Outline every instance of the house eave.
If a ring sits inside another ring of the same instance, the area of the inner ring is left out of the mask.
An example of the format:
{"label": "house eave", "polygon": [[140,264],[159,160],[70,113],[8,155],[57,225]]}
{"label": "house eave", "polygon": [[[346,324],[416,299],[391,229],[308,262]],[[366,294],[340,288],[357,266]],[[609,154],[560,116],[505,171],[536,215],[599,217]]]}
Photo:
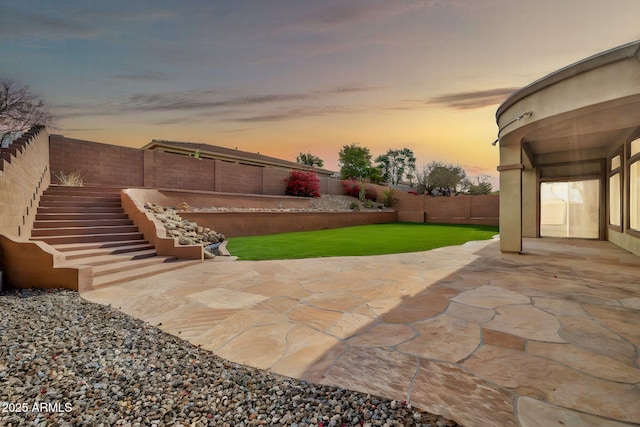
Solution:
{"label": "house eave", "polygon": [[633,42],[614,48],[592,56],[562,68],[542,78],[535,81],[510,95],[499,107],[496,113],[496,121],[499,122],[500,116],[512,106],[521,100],[531,95],[559,82],[569,79],[578,75],[606,65],[635,57],[640,62],[640,39]]}

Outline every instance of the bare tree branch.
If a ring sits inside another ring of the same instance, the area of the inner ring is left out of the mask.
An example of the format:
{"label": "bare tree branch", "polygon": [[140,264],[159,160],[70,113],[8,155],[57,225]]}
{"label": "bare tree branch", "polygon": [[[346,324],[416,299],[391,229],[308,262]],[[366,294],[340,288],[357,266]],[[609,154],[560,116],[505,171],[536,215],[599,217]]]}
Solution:
{"label": "bare tree branch", "polygon": [[52,116],[42,100],[37,96],[31,92],[27,86],[23,86],[11,80],[4,79],[0,79],[0,144],[11,137],[29,130],[33,125],[47,125],[52,123]]}

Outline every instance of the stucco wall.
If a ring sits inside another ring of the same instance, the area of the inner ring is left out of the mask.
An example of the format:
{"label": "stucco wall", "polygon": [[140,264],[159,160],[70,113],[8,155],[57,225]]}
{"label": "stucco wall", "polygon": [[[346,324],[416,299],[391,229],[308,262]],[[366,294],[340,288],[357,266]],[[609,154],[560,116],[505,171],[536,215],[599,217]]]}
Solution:
{"label": "stucco wall", "polygon": [[608,231],[608,240],[622,248],[640,257],[640,238],[635,237],[628,234],[623,233],[610,229]]}
{"label": "stucco wall", "polygon": [[537,205],[538,192],[537,191],[537,177],[535,169],[525,169],[522,174],[522,233],[523,237],[529,237],[533,238],[537,237],[538,222]]}
{"label": "stucco wall", "polygon": [[[518,91],[504,102],[497,111],[500,132],[501,207],[500,216],[502,250],[517,251],[519,237],[537,237],[539,228],[539,180],[561,180],[600,179],[598,213],[599,239],[606,238],[628,250],[636,251],[639,245],[633,236],[609,229],[606,221],[608,206],[607,170],[603,166],[608,155],[624,143],[629,134],[640,125],[640,95],[638,83],[639,70],[638,43],[634,42],[589,58],[559,70]],[[528,149],[522,152],[521,143]]]}

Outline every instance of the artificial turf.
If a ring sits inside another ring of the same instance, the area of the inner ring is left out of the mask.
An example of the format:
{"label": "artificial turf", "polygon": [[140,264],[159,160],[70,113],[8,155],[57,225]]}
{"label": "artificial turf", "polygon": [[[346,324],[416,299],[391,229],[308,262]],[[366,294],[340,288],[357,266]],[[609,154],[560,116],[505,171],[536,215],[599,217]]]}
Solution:
{"label": "artificial turf", "polygon": [[459,245],[468,241],[489,239],[498,233],[497,226],[410,223],[388,223],[323,230],[230,238],[227,247],[230,253],[242,260],[273,260],[344,256],[362,256],[424,251],[446,246]]}

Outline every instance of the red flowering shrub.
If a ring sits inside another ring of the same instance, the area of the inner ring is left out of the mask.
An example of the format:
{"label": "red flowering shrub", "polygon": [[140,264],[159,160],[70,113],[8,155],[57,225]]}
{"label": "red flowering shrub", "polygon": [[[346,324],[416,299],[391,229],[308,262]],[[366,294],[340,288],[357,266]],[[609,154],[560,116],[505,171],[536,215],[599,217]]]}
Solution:
{"label": "red flowering shrub", "polygon": [[312,171],[292,170],[290,176],[287,180],[286,195],[304,197],[320,197],[320,186],[319,179],[316,173]]}
{"label": "red flowering shrub", "polygon": [[413,190],[411,190],[407,191],[408,194],[417,195],[417,192]]}
{"label": "red flowering shrub", "polygon": [[360,188],[360,184],[358,181],[354,180],[345,180],[341,181],[345,194],[349,196],[358,198],[359,196]]}
{"label": "red flowering shrub", "polygon": [[[361,187],[359,182],[355,180],[345,180],[341,181],[345,194],[352,197],[359,198],[360,194]],[[377,201],[377,193],[375,189],[369,187],[365,187],[365,200]]]}

